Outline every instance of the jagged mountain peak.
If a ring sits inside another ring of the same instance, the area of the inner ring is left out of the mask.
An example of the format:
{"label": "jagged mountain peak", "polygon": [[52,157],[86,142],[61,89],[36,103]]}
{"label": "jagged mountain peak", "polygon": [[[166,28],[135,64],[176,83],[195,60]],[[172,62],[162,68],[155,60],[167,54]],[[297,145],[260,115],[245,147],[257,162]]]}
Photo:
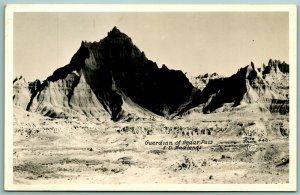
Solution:
{"label": "jagged mountain peak", "polygon": [[[229,77],[220,78],[214,79],[210,79],[208,83],[203,90],[200,100],[200,104],[204,104],[203,107],[203,112],[208,113],[212,112],[220,108],[227,103],[233,104],[233,107],[240,105],[243,103],[249,104],[261,102],[264,106],[260,109],[265,110],[270,106],[271,102],[279,102],[276,100],[280,100],[280,102],[284,102],[283,108],[277,109],[282,113],[288,112],[288,108],[286,107],[286,103],[288,96],[288,64],[284,64],[277,60],[270,60],[271,63],[261,71],[257,69],[253,62],[248,65],[244,67],[239,69],[236,73]],[[266,69],[272,70],[270,69],[277,66],[282,68],[278,68],[278,72],[284,71],[287,73],[281,74],[274,74],[269,71],[267,73]],[[269,110],[274,110],[273,108]]]}
{"label": "jagged mountain peak", "polygon": [[25,76],[24,78],[21,74],[20,76],[17,76],[13,81],[13,85],[22,85],[27,84],[27,82],[25,78]]}
{"label": "jagged mountain peak", "polygon": [[115,25],[112,30],[108,32],[106,37],[97,42],[98,41],[91,42],[85,41],[87,40],[82,40],[81,45],[81,46],[85,47],[83,46],[87,47],[94,44],[100,44],[106,41],[107,41],[111,40],[110,41],[114,39],[125,38],[125,40],[129,40],[130,43],[132,43],[131,38],[127,35],[119,30]]}
{"label": "jagged mountain peak", "polygon": [[210,79],[214,78],[218,78],[220,75],[217,73],[215,72],[211,74],[207,73],[203,75],[199,75],[195,77],[196,79],[205,78],[210,78]]}
{"label": "jagged mountain peak", "polygon": [[124,44],[128,44],[133,45],[132,39],[129,36],[122,32],[115,26],[112,30],[107,33],[107,37],[105,37],[103,41],[104,41],[108,44],[118,44],[116,45]]}
{"label": "jagged mountain peak", "polygon": [[118,35],[122,34],[120,30],[115,26],[114,26],[111,31],[108,32],[108,35],[114,36],[112,35],[116,36],[114,35]]}
{"label": "jagged mountain peak", "polygon": [[21,107],[25,109],[27,104],[29,101],[30,97],[30,93],[28,85],[28,83],[25,78],[22,75],[17,77],[13,80],[13,101],[14,105]]}
{"label": "jagged mountain peak", "polygon": [[[216,73],[200,75],[190,81],[182,71],[170,69],[164,64],[160,67],[153,61],[147,59],[145,54],[134,44],[129,36],[115,27],[108,32],[106,37],[97,42],[82,41],[80,47],[72,57],[69,64],[57,69],[43,83],[38,80],[28,84],[25,90],[15,87],[15,93],[30,94],[30,100],[18,104],[24,106],[27,110],[41,113],[48,116],[59,117],[67,117],[68,113],[72,116],[77,113],[93,117],[108,115],[115,121],[126,118],[136,111],[139,116],[150,113],[169,118],[179,115],[192,108],[202,104],[204,113],[213,112],[227,103],[237,106],[244,102],[249,103],[260,101],[264,102],[268,99],[279,99],[285,101],[288,96],[288,86],[276,83],[277,76],[279,75],[282,83],[287,83],[289,67],[285,62],[270,59],[267,66],[257,69],[253,62],[240,69],[236,73],[229,77],[220,76]],[[13,96],[16,102],[20,101],[20,95]],[[21,77],[16,79],[14,83],[23,79]]]}
{"label": "jagged mountain peak", "polygon": [[211,74],[207,73],[202,75],[203,74],[201,74],[197,76],[192,76],[191,74],[187,73],[185,73],[186,76],[193,85],[194,86],[199,89],[202,90],[203,90],[209,81],[212,80],[220,78],[221,78],[225,77],[218,74],[215,72]]}
{"label": "jagged mountain peak", "polygon": [[253,62],[251,62],[250,65],[245,66],[245,67],[240,69],[236,75],[238,75],[242,77],[245,77],[245,79],[253,80],[254,79],[257,77],[258,71],[255,66]]}
{"label": "jagged mountain peak", "polygon": [[265,74],[275,73],[275,74],[279,73],[288,74],[289,72],[289,63],[288,65],[285,61],[281,62],[280,60],[276,60],[270,59],[267,66],[264,64],[263,63],[262,74],[267,75]]}
{"label": "jagged mountain peak", "polygon": [[[128,103],[124,108],[124,99],[132,101],[136,108],[139,107],[144,108],[155,114],[167,117],[175,113],[179,113],[194,104],[193,97],[199,95],[200,91],[193,86],[181,71],[177,70],[171,70],[164,64],[160,69],[155,62],[147,59],[144,53],[140,51],[138,47],[134,45],[130,37],[118,30],[115,26],[106,37],[97,42],[90,42],[82,41],[80,47],[70,60],[70,63],[54,71],[42,84],[37,83],[29,104],[28,103],[27,110],[43,110],[43,113],[50,113],[54,116],[66,116],[62,113],[66,106],[69,113],[72,108],[71,100],[73,96],[77,96],[76,91],[80,92],[80,90],[75,90],[79,81],[79,77],[84,77],[90,91],[94,94],[93,101],[97,99],[103,107],[111,116],[112,120],[119,120],[127,114],[125,110],[133,110],[128,108]],[[51,90],[57,90],[57,88],[65,88],[58,92],[51,92]],[[55,94],[60,94],[60,97],[47,97],[47,95],[53,96]],[[32,105],[40,105],[39,108],[31,109]],[[60,110],[58,114],[53,114],[54,110]],[[40,108],[43,104],[46,108]],[[49,109],[49,112],[44,111]]]}

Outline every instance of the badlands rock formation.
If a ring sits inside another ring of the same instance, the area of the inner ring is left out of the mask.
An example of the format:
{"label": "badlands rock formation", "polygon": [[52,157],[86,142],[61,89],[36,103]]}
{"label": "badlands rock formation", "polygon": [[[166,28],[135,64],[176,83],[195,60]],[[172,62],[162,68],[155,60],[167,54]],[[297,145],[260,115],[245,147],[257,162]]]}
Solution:
{"label": "badlands rock formation", "polygon": [[30,93],[28,84],[25,79],[25,78],[21,76],[16,78],[15,78],[13,82],[13,101],[14,105],[24,108],[26,108],[27,105],[30,99],[31,94]]}
{"label": "badlands rock formation", "polygon": [[221,107],[227,103],[231,103],[233,107],[243,104],[259,104],[259,108],[262,110],[267,109],[273,112],[278,112],[283,114],[288,113],[289,83],[288,73],[289,67],[285,62],[281,63],[280,61],[270,59],[268,65],[262,68],[257,69],[253,63],[241,69],[235,74],[227,78],[219,78],[210,80],[202,92],[200,104],[203,104],[203,113],[209,113]]}
{"label": "badlands rock formation", "polygon": [[[101,113],[107,112],[114,121],[125,117],[131,113],[126,113],[123,107],[125,104],[134,106],[141,112],[150,112],[167,117],[175,113],[175,114],[189,107],[192,103],[193,97],[199,95],[200,91],[192,85],[181,71],[170,70],[164,65],[159,69],[157,64],[146,58],[145,54],[134,45],[129,37],[114,27],[107,37],[97,42],[90,43],[86,42],[82,42],[80,48],[74,55],[68,65],[58,69],[41,84],[37,83],[36,91],[33,89],[31,99],[27,106],[27,110],[31,111],[38,112],[44,115],[56,117],[63,117],[74,114],[79,111],[87,115],[97,116]],[[87,94],[84,100],[80,101],[78,97]]]}
{"label": "badlands rock formation", "polygon": [[206,86],[210,80],[211,80],[219,78],[223,78],[225,76],[221,76],[216,73],[209,74],[207,73],[203,75],[199,75],[195,77],[190,75],[185,74],[193,85],[194,86],[202,91]]}
{"label": "badlands rock formation", "polygon": [[133,43],[131,38],[114,27],[103,40],[91,43],[83,41],[80,47],[71,59],[70,63],[58,69],[44,81],[37,80],[28,84],[23,77],[14,79],[14,105],[22,107],[28,111],[39,113],[46,116],[64,118],[82,116],[100,118],[110,118],[115,121],[122,119],[127,120],[146,117],[159,116],[170,118],[189,112],[191,108],[198,107],[204,113],[209,113],[217,111],[225,105],[233,107],[243,104],[259,104],[258,109],[284,114],[288,113],[289,85],[288,79],[289,71],[289,65],[284,62],[271,60],[261,68],[256,68],[253,63],[241,69],[235,74],[227,78],[220,76],[216,73],[201,75],[189,80],[185,74],[177,70],[171,70],[164,64],[160,69],[156,63],[148,59]]}
{"label": "badlands rock formation", "polygon": [[[289,102],[289,65],[274,59],[260,68],[252,63],[240,69],[230,77],[225,77],[214,74],[205,74],[193,78],[179,71],[171,70],[163,64],[160,69],[156,63],[146,58],[145,54],[136,47],[128,36],[115,28],[103,39],[94,43],[83,42],[68,64],[58,69],[44,81],[36,80],[28,83],[22,76],[14,79],[13,98],[14,105],[13,116],[13,130],[6,129],[13,134],[13,183],[23,185],[58,184],[75,185],[84,183],[96,185],[101,184],[164,184],[288,184],[291,171],[289,162],[290,154],[289,139],[290,135]],[[171,144],[160,146],[162,142]]]}

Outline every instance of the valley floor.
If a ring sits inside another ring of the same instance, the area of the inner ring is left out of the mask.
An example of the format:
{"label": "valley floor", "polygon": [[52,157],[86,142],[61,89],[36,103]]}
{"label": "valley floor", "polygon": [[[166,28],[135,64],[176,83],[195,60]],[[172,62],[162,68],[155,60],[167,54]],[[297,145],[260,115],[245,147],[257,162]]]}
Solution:
{"label": "valley floor", "polygon": [[139,120],[132,122],[114,122],[107,120],[81,120],[75,119],[71,120],[46,118],[36,114],[14,109],[14,143],[13,156],[14,184],[56,184],[60,183],[69,184],[121,184],[125,183],[136,184],[156,183],[167,184],[205,184],[209,183],[220,184],[264,184],[289,183],[289,153],[288,130],[288,116],[265,115],[262,119],[256,116],[241,117],[215,114],[204,115],[193,117],[187,117],[171,121],[160,119]]}

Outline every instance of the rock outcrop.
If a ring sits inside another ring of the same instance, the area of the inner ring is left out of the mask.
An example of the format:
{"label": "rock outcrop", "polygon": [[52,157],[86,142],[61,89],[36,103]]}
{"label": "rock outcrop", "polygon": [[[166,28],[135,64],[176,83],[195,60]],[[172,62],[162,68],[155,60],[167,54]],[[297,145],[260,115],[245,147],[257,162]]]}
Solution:
{"label": "rock outcrop", "polygon": [[46,80],[42,84],[38,81],[30,84],[36,86],[33,88],[32,86],[32,93],[31,100],[28,104],[27,109],[28,111],[37,112],[42,114],[46,116],[64,118],[78,116],[79,114],[87,116],[99,117],[105,115],[106,112],[87,83],[85,81],[84,76],[79,74],[75,72],[70,72],[72,73],[67,74],[65,78],[58,80],[54,82]]}
{"label": "rock outcrop", "polygon": [[288,65],[284,62],[270,60],[268,66],[265,66],[261,69],[257,69],[251,61],[251,64],[241,69],[235,74],[227,78],[219,78],[211,80],[209,82],[203,90],[201,97],[200,104],[203,104],[203,112],[208,113],[212,112],[221,107],[227,103],[232,103],[233,106],[237,106],[242,104],[261,103],[267,107],[271,112],[288,113],[288,97],[289,90],[288,83]]}
{"label": "rock outcrop", "polygon": [[[148,59],[145,54],[134,45],[131,38],[114,27],[105,38],[97,42],[90,42],[82,41],[81,46],[71,59],[69,64],[57,69],[44,82],[38,80],[28,83],[21,77],[14,79],[14,105],[21,107],[29,111],[52,117],[61,117],[65,118],[81,116],[99,118],[110,118],[115,121],[122,119],[128,121],[137,118],[160,116],[168,118],[172,118],[185,113],[192,108],[205,113],[228,110],[228,106],[234,107],[249,104],[259,104],[261,110],[268,110],[273,113],[287,114],[289,110],[289,64],[275,60],[271,60],[261,68],[256,68],[253,63],[241,69],[235,74],[229,77],[220,76],[216,73],[200,75],[194,78],[188,76],[177,70],[171,70],[164,64],[160,69],[156,63]],[[225,105],[227,109],[219,109]]]}
{"label": "rock outcrop", "polygon": [[186,74],[188,78],[193,85],[194,86],[202,91],[206,86],[210,80],[213,80],[218,78],[222,78],[225,76],[221,76],[216,73],[209,74],[207,73],[203,75],[199,75],[195,77],[191,76]]}
{"label": "rock outcrop", "polygon": [[23,76],[21,76],[16,78],[15,78],[13,82],[13,101],[14,105],[21,107],[25,109],[30,99],[31,94],[30,91],[29,87],[27,82]]}
{"label": "rock outcrop", "polygon": [[[95,108],[100,110],[104,109],[110,115],[113,120],[119,120],[127,114],[123,108],[125,98],[137,106],[159,115],[166,117],[179,113],[194,104],[193,99],[201,92],[193,86],[181,71],[173,70],[168,69],[164,64],[160,69],[156,63],[146,58],[145,54],[138,49],[132,42],[131,38],[114,27],[110,33],[103,39],[98,42],[89,43],[83,41],[79,49],[72,58],[70,63],[58,69],[41,84],[37,83],[36,90],[33,90],[30,102],[27,107],[27,110],[39,112],[45,115],[57,116],[61,117],[75,110],[79,112],[79,97],[77,89],[79,83],[88,86],[87,91],[91,91],[92,95],[88,96],[90,100],[90,105],[96,105]],[[98,115],[96,110],[80,110],[87,115]],[[101,104],[96,103],[96,98],[99,103]]]}

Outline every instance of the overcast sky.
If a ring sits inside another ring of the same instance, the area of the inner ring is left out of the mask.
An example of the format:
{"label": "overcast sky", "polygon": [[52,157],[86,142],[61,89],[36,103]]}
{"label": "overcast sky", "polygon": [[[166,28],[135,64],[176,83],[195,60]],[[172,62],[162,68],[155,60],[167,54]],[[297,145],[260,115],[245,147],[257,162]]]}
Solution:
{"label": "overcast sky", "polygon": [[44,79],[53,73],[56,69],[69,63],[72,56],[79,48],[82,40],[91,41],[98,41],[104,38],[115,25],[123,32],[132,38],[133,42],[140,50],[145,52],[148,59],[157,62],[158,66],[165,64],[172,69],[178,69],[195,75],[216,72],[223,75],[230,75],[234,73],[240,68],[248,64],[252,61],[258,66],[272,58],[288,62],[288,39],[288,12],[263,12],[259,13],[249,12],[229,12],[225,13],[200,12],[196,13],[14,13],[14,76],[23,75],[29,82],[37,78]]}

